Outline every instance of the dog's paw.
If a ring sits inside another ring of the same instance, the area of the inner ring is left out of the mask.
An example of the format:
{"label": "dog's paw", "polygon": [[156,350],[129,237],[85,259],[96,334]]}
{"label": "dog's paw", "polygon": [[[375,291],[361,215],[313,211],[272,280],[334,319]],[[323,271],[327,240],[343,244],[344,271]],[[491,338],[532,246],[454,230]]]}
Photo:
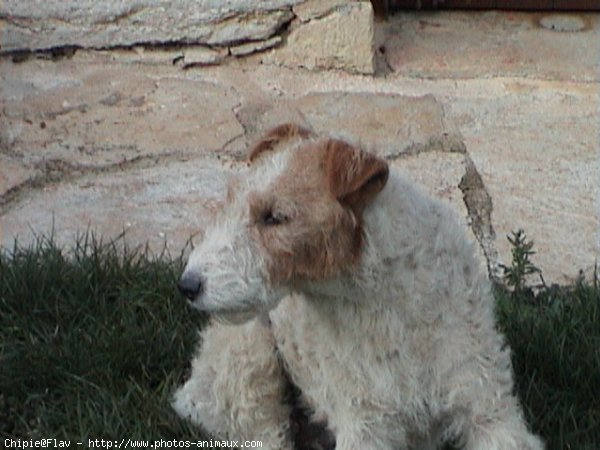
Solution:
{"label": "dog's paw", "polygon": [[171,405],[177,415],[184,419],[189,420],[193,423],[199,425],[201,421],[200,418],[199,409],[190,394],[191,389],[188,386],[190,382],[188,382],[177,390],[173,396]]}

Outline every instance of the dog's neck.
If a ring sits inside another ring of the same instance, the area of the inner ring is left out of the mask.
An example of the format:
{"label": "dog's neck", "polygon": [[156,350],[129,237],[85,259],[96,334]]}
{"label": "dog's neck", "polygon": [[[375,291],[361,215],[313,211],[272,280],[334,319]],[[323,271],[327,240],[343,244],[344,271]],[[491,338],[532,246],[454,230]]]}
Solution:
{"label": "dog's neck", "polygon": [[[365,309],[369,310],[369,317],[381,317],[385,319],[386,315],[397,315],[396,320],[400,322],[410,322],[413,315],[409,305],[403,299],[410,297],[415,268],[422,263],[422,257],[415,250],[419,240],[426,236],[435,237],[434,231],[439,224],[440,219],[423,199],[423,193],[413,192],[409,196],[406,191],[416,191],[409,181],[391,172],[389,181],[385,188],[369,207],[365,209],[363,218],[364,238],[362,251],[354,266],[340,276],[326,281],[312,282],[297,289],[305,296],[311,307],[328,310],[322,316],[334,321],[352,321],[352,317],[365,317]],[[415,227],[414,217],[424,218]]]}

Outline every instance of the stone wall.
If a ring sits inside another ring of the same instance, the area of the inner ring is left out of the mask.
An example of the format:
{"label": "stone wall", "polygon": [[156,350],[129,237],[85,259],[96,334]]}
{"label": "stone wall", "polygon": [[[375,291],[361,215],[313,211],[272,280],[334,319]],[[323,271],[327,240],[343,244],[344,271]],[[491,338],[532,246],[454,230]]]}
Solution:
{"label": "stone wall", "polygon": [[[235,0],[225,2],[218,0],[135,0],[124,2],[117,0],[50,0],[42,2],[32,2],[20,0],[4,0],[0,5],[1,53],[13,53],[44,52],[79,48],[98,49],[137,48],[137,58],[170,60],[184,66],[217,64],[228,58],[269,51],[263,62],[293,67],[344,69],[351,72],[374,74],[373,41],[373,12],[370,2],[350,0],[276,0],[261,1]],[[160,48],[159,52],[140,52],[140,48]]]}
{"label": "stone wall", "polygon": [[[599,164],[599,82],[600,23],[585,15],[583,31],[566,33],[545,28],[527,13],[405,13],[375,24],[382,43],[376,77],[352,74],[372,70],[372,46],[363,44],[373,38],[370,4],[339,0],[262,2],[263,11],[218,9],[219,2],[196,2],[212,8],[215,25],[212,36],[224,39],[223,44],[151,45],[136,41],[133,45],[76,51],[68,58],[53,58],[72,49],[68,26],[60,23],[58,11],[73,24],[91,20],[59,1],[7,0],[0,3],[0,29],[5,39],[11,30],[18,34],[0,41],[5,56],[0,56],[0,247],[12,247],[15,237],[25,246],[51,231],[61,245],[72,244],[74,237],[90,229],[110,239],[126,230],[130,242],[179,253],[185,241],[202,230],[211,213],[217,210],[228,178],[244,167],[243,156],[258,134],[278,122],[293,121],[354,142],[385,157],[391,164],[405,170],[415,182],[453,206],[472,235],[491,274],[498,276],[499,264],[511,264],[511,249],[505,236],[521,227],[535,243],[534,264],[541,268],[547,284],[570,282],[581,273],[593,277],[600,257]],[[175,5],[174,1],[127,0],[126,6],[152,3],[152,8],[101,13],[109,1],[86,3],[97,23],[88,26],[89,38],[111,37],[117,43],[132,20],[150,30],[149,19],[161,5]],[[297,70],[284,67],[337,67],[343,70]],[[262,37],[232,39],[262,28]],[[242,31],[233,26],[248,22],[255,25]],[[39,6],[27,15],[23,12],[32,2]],[[50,41],[67,46],[51,50]],[[63,26],[62,40],[53,40]]]}

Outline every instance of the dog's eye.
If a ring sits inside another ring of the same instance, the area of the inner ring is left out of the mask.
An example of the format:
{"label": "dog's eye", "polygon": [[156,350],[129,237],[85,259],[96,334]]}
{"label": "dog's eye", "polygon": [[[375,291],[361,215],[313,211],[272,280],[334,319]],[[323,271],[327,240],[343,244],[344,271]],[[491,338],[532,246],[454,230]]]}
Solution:
{"label": "dog's eye", "polygon": [[261,219],[262,224],[269,226],[273,226],[280,225],[288,221],[288,217],[280,213],[276,212],[272,210],[267,210],[262,214]]}

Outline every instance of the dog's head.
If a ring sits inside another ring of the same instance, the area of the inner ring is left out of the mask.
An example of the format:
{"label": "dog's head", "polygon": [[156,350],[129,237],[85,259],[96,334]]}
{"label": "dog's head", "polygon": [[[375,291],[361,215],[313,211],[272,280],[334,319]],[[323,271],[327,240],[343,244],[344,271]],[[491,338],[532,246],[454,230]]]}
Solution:
{"label": "dog's head", "polygon": [[362,218],[364,210],[385,185],[388,177],[388,166],[386,162],[343,141],[334,139],[317,139],[310,131],[287,123],[271,130],[249,152],[250,167],[247,175],[233,184],[223,212],[206,232],[203,241],[192,253],[178,285],[181,292],[199,309],[224,316],[231,321],[243,321],[276,306],[281,298],[293,290],[302,290],[304,286],[338,277],[358,262],[363,245]]}

